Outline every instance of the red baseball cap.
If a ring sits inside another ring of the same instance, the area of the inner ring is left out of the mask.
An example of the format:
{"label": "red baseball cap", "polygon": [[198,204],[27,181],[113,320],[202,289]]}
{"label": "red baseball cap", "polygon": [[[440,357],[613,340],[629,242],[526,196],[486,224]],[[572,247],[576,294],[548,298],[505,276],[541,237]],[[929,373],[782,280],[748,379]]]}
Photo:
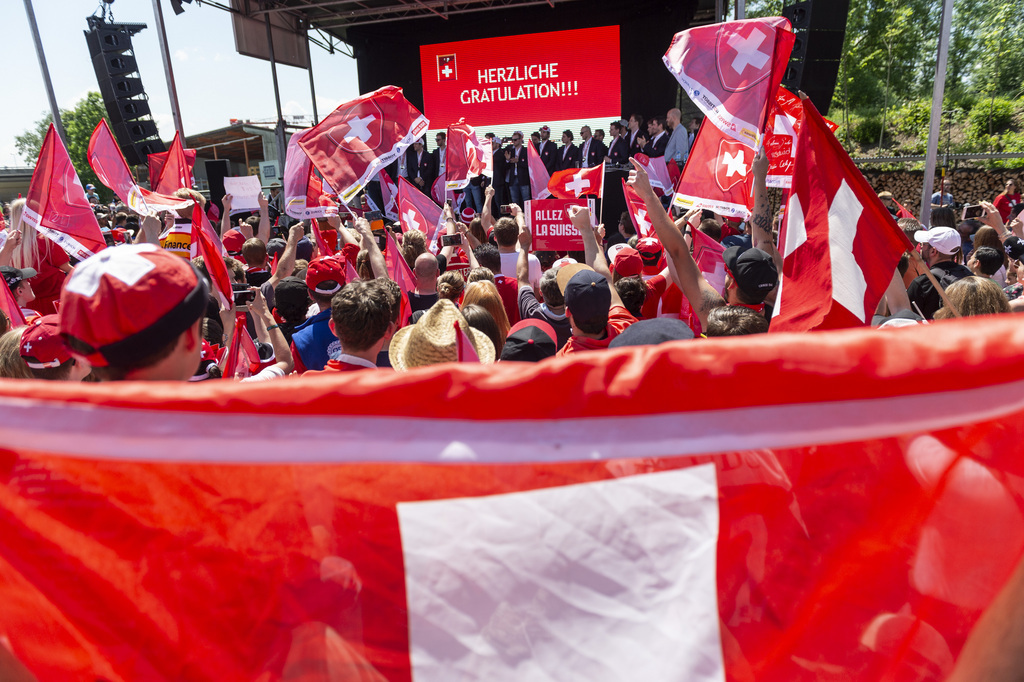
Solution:
{"label": "red baseball cap", "polygon": [[[66,281],[60,300],[60,332],[74,355],[82,358],[94,366],[108,366],[112,361],[122,365],[139,361],[186,330],[204,314],[207,307],[208,285],[188,261],[151,244],[138,244],[106,249],[80,263]],[[76,350],[73,341],[92,350],[86,353]]]}
{"label": "red baseball cap", "polygon": [[618,250],[613,259],[611,266],[612,272],[617,274],[621,277],[626,277],[640,275],[643,269],[643,262],[638,251],[627,246]]}
{"label": "red baseball cap", "polygon": [[222,236],[222,243],[226,251],[231,255],[240,254],[244,243],[246,240],[243,234],[236,229],[230,229]]}
{"label": "red baseball cap", "polygon": [[305,281],[308,288],[322,295],[328,295],[338,292],[346,283],[346,274],[344,258],[339,258],[333,255],[317,258],[312,261],[307,268]]}
{"label": "red baseball cap", "polygon": [[56,313],[35,318],[23,332],[20,343],[20,354],[29,368],[36,369],[56,368],[73,358],[60,333],[60,318]]}
{"label": "red baseball cap", "polygon": [[643,273],[649,275],[654,275],[659,273],[662,268],[663,245],[658,239],[651,237],[647,237],[639,240],[636,247],[643,264]]}

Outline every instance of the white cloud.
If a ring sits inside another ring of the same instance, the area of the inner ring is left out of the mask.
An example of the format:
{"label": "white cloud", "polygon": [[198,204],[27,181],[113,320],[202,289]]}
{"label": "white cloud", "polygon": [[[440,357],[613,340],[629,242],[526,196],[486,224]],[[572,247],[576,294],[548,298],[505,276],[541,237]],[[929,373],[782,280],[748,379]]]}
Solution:
{"label": "white cloud", "polygon": [[289,100],[282,105],[282,112],[286,115],[297,115],[304,116],[308,114],[306,107],[299,103],[293,100]]}
{"label": "white cloud", "polygon": [[173,52],[173,56],[176,61],[187,61],[189,57],[188,53],[182,49],[178,49]]}

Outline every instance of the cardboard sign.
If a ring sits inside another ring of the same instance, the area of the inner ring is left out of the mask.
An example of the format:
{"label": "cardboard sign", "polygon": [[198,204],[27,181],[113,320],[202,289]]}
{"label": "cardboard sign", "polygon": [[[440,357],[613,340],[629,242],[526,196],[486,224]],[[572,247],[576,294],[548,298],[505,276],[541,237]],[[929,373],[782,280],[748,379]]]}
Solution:
{"label": "cardboard sign", "polygon": [[592,222],[594,218],[593,200],[579,199],[541,199],[526,201],[526,219],[533,238],[532,250],[559,251],[580,251],[584,249],[582,238],[571,222],[566,212],[567,207],[575,205],[590,207]]}

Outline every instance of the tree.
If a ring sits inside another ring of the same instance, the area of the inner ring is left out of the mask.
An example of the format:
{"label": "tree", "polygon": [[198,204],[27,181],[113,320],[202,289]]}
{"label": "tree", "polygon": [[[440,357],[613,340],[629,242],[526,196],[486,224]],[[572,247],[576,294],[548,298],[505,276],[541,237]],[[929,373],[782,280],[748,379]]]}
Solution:
{"label": "tree", "polygon": [[[97,92],[89,92],[85,98],[81,100],[71,109],[62,109],[60,113],[66,136],[66,144],[70,158],[84,186],[91,183],[96,185],[98,190],[103,189],[88,163],[87,155],[89,140],[94,129],[101,119],[106,118],[106,112],[101,95]],[[47,114],[35,124],[33,128],[16,137],[15,142],[17,150],[28,163],[35,163],[38,158],[46,133],[52,121],[52,114]]]}

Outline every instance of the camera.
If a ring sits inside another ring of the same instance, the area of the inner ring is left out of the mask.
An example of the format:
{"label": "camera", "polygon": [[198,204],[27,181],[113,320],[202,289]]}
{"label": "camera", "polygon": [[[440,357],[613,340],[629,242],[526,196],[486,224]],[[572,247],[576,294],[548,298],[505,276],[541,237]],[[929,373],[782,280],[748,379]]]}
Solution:
{"label": "camera", "polygon": [[980,205],[967,205],[963,207],[962,220],[975,219],[979,219],[985,217],[986,213],[986,209]]}
{"label": "camera", "polygon": [[373,234],[377,243],[378,247],[381,251],[385,250],[387,246],[387,236],[386,232],[382,229],[378,230],[374,230]]}
{"label": "camera", "polygon": [[255,300],[255,290],[250,289],[248,285],[244,283],[233,283],[232,286],[233,291],[234,305],[238,307],[246,306],[247,305]]}
{"label": "camera", "polygon": [[512,211],[511,210],[511,205],[501,205],[500,207],[500,211],[501,215],[511,215]]}
{"label": "camera", "polygon": [[442,246],[457,246],[462,244],[462,234],[453,234],[451,235],[443,235],[441,240]]}

